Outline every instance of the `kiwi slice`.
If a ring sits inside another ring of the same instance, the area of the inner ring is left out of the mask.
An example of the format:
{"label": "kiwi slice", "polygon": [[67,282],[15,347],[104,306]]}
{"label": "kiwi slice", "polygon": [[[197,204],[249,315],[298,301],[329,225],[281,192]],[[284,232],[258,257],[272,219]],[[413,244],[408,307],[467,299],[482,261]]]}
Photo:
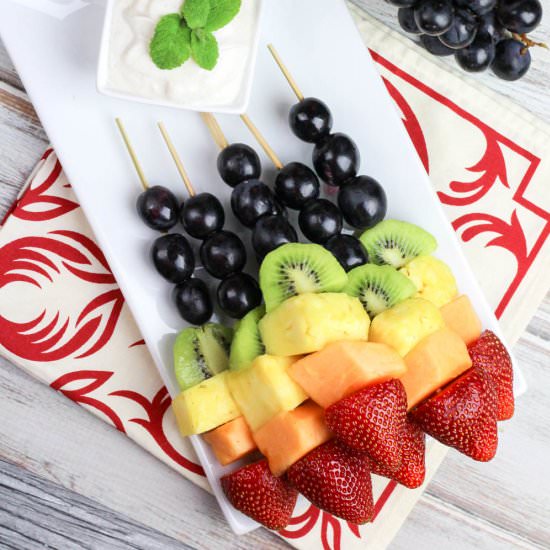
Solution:
{"label": "kiwi slice", "polygon": [[260,285],[262,291],[267,312],[272,310],[287,299],[298,294],[325,292],[338,292],[347,284],[347,274],[335,257],[321,245],[315,244],[289,243],[278,247],[267,255],[261,265],[259,273]]}
{"label": "kiwi slice", "polygon": [[265,347],[262,341],[258,327],[258,323],[265,314],[265,306],[260,306],[247,313],[241,320],[237,322],[234,328],[234,336],[231,345],[229,360],[229,368],[232,370],[241,370],[249,367],[252,362],[256,357],[265,353]]}
{"label": "kiwi slice", "polygon": [[366,264],[351,270],[348,274],[348,284],[343,290],[348,294],[359,298],[365,309],[371,319],[383,311],[394,306],[398,303],[411,297],[416,293],[417,289],[410,279],[390,266],[380,266],[372,264]]}
{"label": "kiwi slice", "polygon": [[227,369],[229,364],[229,354],[233,333],[232,329],[216,323],[208,323],[200,327],[189,327],[180,332],[176,339],[173,350],[175,375],[182,390],[187,389]]}
{"label": "kiwi slice", "polygon": [[411,223],[390,219],[381,222],[361,235],[360,239],[367,250],[370,262],[380,265],[390,265],[396,268],[402,267],[418,256],[430,254],[437,248],[437,241],[432,235],[423,229]]}

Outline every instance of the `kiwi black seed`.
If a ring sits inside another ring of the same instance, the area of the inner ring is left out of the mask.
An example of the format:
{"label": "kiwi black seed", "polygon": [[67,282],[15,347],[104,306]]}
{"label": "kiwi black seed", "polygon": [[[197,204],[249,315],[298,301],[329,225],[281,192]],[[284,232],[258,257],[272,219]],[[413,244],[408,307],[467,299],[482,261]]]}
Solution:
{"label": "kiwi black seed", "polygon": [[290,243],[281,246],[268,254],[261,265],[259,275],[261,287],[267,312],[272,310],[285,300],[298,294],[313,292],[338,292],[347,284],[347,274],[339,263],[330,252],[320,245],[313,244]]}
{"label": "kiwi black seed", "polygon": [[372,318],[387,309],[392,307],[398,303],[411,297],[416,293],[417,289],[410,279],[390,266],[380,266],[372,264],[367,264],[353,269],[348,274],[348,283],[344,289],[347,294],[358,297],[369,316]]}
{"label": "kiwi black seed", "polygon": [[396,268],[402,267],[418,256],[430,254],[437,248],[437,241],[431,234],[418,226],[407,222],[395,220],[384,220],[361,235],[360,240],[367,250],[369,261],[378,265],[390,265]]}
{"label": "kiwi black seed", "polygon": [[232,329],[216,323],[208,323],[200,327],[189,327],[180,332],[176,339],[173,350],[175,375],[182,390],[187,389],[219,373],[228,368],[230,348],[233,334]]}
{"label": "kiwi black seed", "polygon": [[260,306],[247,313],[241,320],[236,323],[229,357],[229,368],[232,370],[241,370],[249,367],[252,362],[256,357],[265,353],[265,347],[262,341],[258,327],[258,323],[265,314],[265,306]]}

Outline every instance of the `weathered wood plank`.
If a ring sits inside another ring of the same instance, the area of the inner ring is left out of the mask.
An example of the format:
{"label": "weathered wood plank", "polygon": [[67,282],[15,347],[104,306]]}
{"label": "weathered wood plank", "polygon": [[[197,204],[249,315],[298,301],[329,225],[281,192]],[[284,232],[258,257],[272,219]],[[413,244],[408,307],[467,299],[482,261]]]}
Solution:
{"label": "weathered wood plank", "polygon": [[37,116],[25,93],[7,83],[0,81],[0,125],[2,134],[0,148],[0,211],[4,212],[11,204],[17,195],[18,191],[48,144],[48,140],[41,126]]}
{"label": "weathered wood plank", "polygon": [[25,548],[29,550],[47,547],[60,548],[68,544],[73,548],[108,547],[114,549],[130,548],[141,549],[153,549],[161,545],[165,549],[182,550],[193,547],[179,542],[157,531],[152,530],[96,504],[92,500],[28,472],[6,461],[0,461],[0,547]]}

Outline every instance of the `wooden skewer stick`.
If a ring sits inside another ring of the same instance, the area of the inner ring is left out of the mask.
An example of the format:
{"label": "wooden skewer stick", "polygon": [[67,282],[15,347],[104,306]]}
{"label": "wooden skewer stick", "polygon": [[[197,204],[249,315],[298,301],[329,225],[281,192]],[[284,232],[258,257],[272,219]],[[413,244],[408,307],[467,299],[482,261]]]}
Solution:
{"label": "wooden skewer stick", "polygon": [[218,122],[213,114],[204,112],[200,112],[201,116],[203,120],[208,128],[214,140],[220,149],[224,149],[228,146],[228,142]]}
{"label": "wooden skewer stick", "polygon": [[195,196],[196,193],[191,182],[189,177],[181,160],[169,135],[163,122],[158,122],[158,126],[167,147],[173,159],[179,173],[188,192],[191,197]]}
{"label": "wooden skewer stick", "polygon": [[282,169],[283,165],[281,161],[262,135],[257,128],[246,114],[239,115],[257,141],[261,146],[270,159],[278,170]]}
{"label": "wooden skewer stick", "polygon": [[278,66],[285,77],[288,83],[294,92],[298,99],[300,101],[304,99],[304,96],[290,72],[285,65],[282,60],[278,53],[272,44],[268,44],[268,48]]}
{"label": "wooden skewer stick", "polygon": [[149,187],[147,180],[131,143],[121,119],[117,117],[115,120],[122,137],[139,178],[139,179],[144,190],[147,190]]}

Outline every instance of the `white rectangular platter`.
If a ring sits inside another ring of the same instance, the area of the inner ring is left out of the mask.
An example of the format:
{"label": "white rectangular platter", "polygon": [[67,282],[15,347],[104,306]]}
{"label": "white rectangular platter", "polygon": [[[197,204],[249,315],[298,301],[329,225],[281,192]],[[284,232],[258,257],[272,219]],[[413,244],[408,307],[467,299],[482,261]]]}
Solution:
{"label": "white rectangular platter", "polygon": [[[224,200],[228,214],[230,188],[221,181],[216,170],[217,149],[197,113],[135,103],[99,95],[94,86],[105,5],[102,1],[4,0],[0,9],[0,31],[38,113],[137,322],[153,358],[172,396],[179,392],[172,370],[171,349],[175,334],[184,326],[170,300],[170,285],[159,277],[148,258],[148,249],[156,236],[137,217],[134,204],[140,188],[113,121],[118,116],[124,120],[150,182],[170,186],[183,200],[185,192],[155,125],[160,120],[165,121],[197,190],[213,192]],[[435,235],[439,243],[437,255],[452,267],[462,292],[469,294],[485,326],[500,334],[499,327],[472,274],[408,136],[342,0],[273,0],[265,2],[262,30],[249,114],[285,163],[294,160],[310,162],[312,146],[298,141],[287,127],[287,111],[295,99],[265,47],[270,41],[277,47],[305,93],[322,98],[332,108],[336,130],[351,134],[362,154],[361,172],[375,177],[384,185],[388,195],[389,216],[417,223]],[[230,525],[239,534],[258,526],[234,510],[223,497],[218,481],[222,471],[199,438],[194,438],[195,447]],[[247,142],[256,147],[239,117],[224,115],[218,118],[229,140]],[[271,184],[274,175],[265,156],[263,180]],[[523,377],[517,371],[517,391],[524,391]],[[248,243],[248,235],[229,221]]]}

